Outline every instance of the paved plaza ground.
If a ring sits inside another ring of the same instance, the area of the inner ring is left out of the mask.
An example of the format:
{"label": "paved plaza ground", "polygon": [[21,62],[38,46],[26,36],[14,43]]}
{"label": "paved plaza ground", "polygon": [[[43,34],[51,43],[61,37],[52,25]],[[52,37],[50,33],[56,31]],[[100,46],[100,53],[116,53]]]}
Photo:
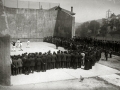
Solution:
{"label": "paved plaza ground", "polygon": [[[33,74],[27,75],[22,74],[20,75],[15,76],[11,76],[11,86],[0,86],[0,90],[41,90],[45,89],[48,90],[120,90],[120,63],[119,58],[118,56],[114,56],[110,59],[109,57],[108,61],[103,60],[103,56],[104,56],[103,54],[101,60],[97,63],[95,65],[91,70],[85,70],[80,68],[76,69],[68,69],[64,68],[47,70],[46,72],[34,72]],[[25,52],[46,52],[50,50],[52,51],[50,52],[57,51],[55,45],[43,42],[31,42],[30,44],[30,48],[26,48],[26,43],[23,43],[23,51],[18,51],[21,49],[17,48],[16,51],[16,52],[11,51],[11,55],[17,54],[15,55],[21,54]],[[81,76],[85,79],[81,82],[78,81],[80,81],[80,77]],[[59,46],[58,50],[64,50],[64,48],[60,47]]]}

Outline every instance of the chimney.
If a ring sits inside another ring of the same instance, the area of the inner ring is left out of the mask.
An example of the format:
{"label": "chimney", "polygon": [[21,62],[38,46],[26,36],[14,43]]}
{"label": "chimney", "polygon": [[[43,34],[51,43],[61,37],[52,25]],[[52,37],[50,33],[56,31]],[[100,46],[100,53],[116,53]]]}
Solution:
{"label": "chimney", "polygon": [[41,4],[41,11],[43,9]]}
{"label": "chimney", "polygon": [[71,5],[71,11],[73,14],[73,7]]}

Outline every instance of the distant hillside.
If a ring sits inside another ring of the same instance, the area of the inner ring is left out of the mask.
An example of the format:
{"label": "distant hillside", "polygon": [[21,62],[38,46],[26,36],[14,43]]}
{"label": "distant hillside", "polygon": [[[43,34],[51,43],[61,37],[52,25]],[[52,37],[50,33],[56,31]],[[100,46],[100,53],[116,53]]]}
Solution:
{"label": "distant hillside", "polygon": [[75,29],[83,23],[80,23],[76,22],[75,25]]}
{"label": "distant hillside", "polygon": [[102,19],[97,19],[99,20],[95,20],[100,23],[101,26],[102,22]]}
{"label": "distant hillside", "polygon": [[[80,25],[84,23],[84,22],[78,23],[77,21],[75,24],[75,29]],[[100,23],[101,26],[102,22],[102,19],[97,19],[99,20],[95,20]],[[90,22],[92,21],[92,20],[88,21],[85,22]]]}

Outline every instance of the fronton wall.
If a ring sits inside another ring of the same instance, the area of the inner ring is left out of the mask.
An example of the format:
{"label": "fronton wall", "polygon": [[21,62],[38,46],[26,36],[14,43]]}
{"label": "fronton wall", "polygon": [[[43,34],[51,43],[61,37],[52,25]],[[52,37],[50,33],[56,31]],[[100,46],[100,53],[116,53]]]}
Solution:
{"label": "fronton wall", "polygon": [[16,39],[16,38],[27,39],[27,38],[30,39],[38,39],[43,38],[47,36],[53,36],[53,34],[55,27],[56,20],[57,16],[57,12],[59,11],[55,10],[45,10],[35,9],[31,9],[15,8],[9,8],[5,7],[5,10],[8,23],[9,30],[8,31],[11,37],[11,38]]}

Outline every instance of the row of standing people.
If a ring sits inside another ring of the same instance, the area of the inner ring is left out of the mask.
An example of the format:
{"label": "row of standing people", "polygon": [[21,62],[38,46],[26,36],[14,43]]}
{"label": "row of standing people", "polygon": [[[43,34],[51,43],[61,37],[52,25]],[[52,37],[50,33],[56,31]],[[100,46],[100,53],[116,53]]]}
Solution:
{"label": "row of standing people", "polygon": [[116,41],[104,40],[99,40],[94,38],[84,37],[76,37],[69,39],[67,39],[59,37],[47,37],[43,39],[45,40],[43,41],[51,43],[56,44],[56,47],[61,46],[67,49],[74,49],[75,50],[76,48],[77,50],[80,45],[84,48],[94,46],[95,47],[99,47],[103,49],[104,50],[102,51],[107,50],[107,52],[111,52],[116,55],[119,55],[120,57],[120,41]]}
{"label": "row of standing people", "polygon": [[[103,44],[97,43],[95,39],[89,38],[83,37],[85,38],[81,37],[76,37],[68,39],[69,38],[65,38],[61,37],[63,38],[57,37],[45,37],[44,40],[44,42],[47,42],[52,43],[56,45],[56,50],[59,46],[63,47],[68,50],[79,50],[80,52],[85,51],[86,51],[92,48],[96,49],[96,47],[98,51],[99,49],[102,54],[103,51],[105,59],[108,60],[109,55],[111,59],[112,58],[112,54],[116,54],[114,52],[114,50],[107,46]],[[96,52],[96,51],[97,50],[93,51]],[[100,41],[99,39],[98,41]]]}
{"label": "row of standing people", "polygon": [[96,47],[100,47],[105,50],[105,49],[109,51],[112,51],[114,53],[112,54],[120,55],[120,41],[106,40],[100,40],[93,38],[83,37],[85,38],[81,37],[75,37],[74,40],[76,42],[86,43],[88,45],[92,45]]}
{"label": "row of standing people", "polygon": [[85,58],[84,58],[86,62],[85,61],[85,65],[84,63],[85,67],[91,66],[92,64],[92,60],[94,62],[95,61],[99,61],[101,57],[101,53],[104,51],[106,51],[105,53],[106,61],[107,59],[108,52],[105,50],[100,47],[93,46],[95,45],[93,44],[89,44],[91,43],[87,44],[87,43],[83,41],[84,42],[80,41],[79,42],[74,39],[76,38],[69,38],[71,39],[67,38],[65,38],[61,37],[63,38],[57,37],[46,37],[45,39],[44,37],[44,42],[52,43],[56,45],[56,49],[58,49],[59,46],[63,47],[67,50],[72,50],[77,53],[78,52],[82,52],[80,53],[85,54]]}
{"label": "row of standing people", "polygon": [[[56,68],[75,68],[73,69],[81,68],[81,66],[85,66],[84,69],[87,70],[92,69],[92,66],[95,65],[95,64],[98,60],[99,62],[100,56],[101,58],[100,53],[96,52],[96,53],[94,52],[93,54],[92,50],[87,51],[83,52],[71,50],[67,51],[69,52],[65,51],[64,52],[62,51],[58,51],[56,54],[54,51],[53,55],[50,51],[46,53],[41,54],[43,53],[39,52],[41,53],[28,53],[30,54],[25,53],[21,55],[11,56],[12,62],[11,68],[12,74],[13,75],[24,74],[22,73],[26,74],[33,73],[34,71],[38,72],[43,71],[44,73],[44,71]],[[89,54],[90,53],[92,54]]]}

